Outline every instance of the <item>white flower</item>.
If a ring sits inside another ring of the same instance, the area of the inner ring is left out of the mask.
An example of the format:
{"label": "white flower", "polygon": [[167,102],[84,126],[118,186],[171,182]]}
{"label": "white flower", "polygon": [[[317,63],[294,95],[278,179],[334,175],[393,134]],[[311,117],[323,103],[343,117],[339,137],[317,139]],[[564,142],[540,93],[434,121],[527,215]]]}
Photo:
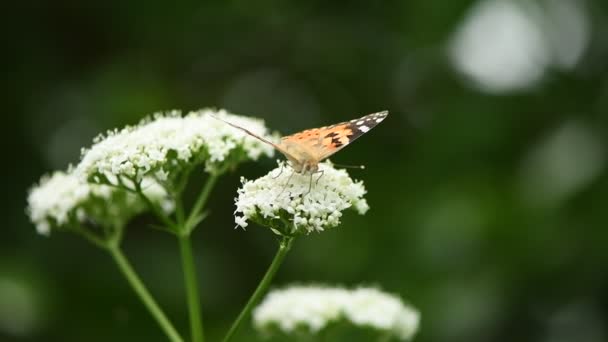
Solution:
{"label": "white flower", "polygon": [[56,172],[49,176],[43,176],[40,181],[39,185],[31,189],[28,198],[28,211],[30,218],[36,225],[38,232],[45,235],[50,233],[50,224],[47,219],[52,219],[58,225],[62,225],[68,222],[68,214],[74,210],[80,203],[86,200],[90,192],[91,188],[77,178],[62,172]]}
{"label": "white flower", "polygon": [[294,286],[285,289],[271,291],[260,305],[254,309],[253,318],[255,327],[260,330],[268,331],[275,327],[285,334],[295,333],[299,329],[304,329],[314,334],[318,332],[334,322],[345,321],[355,326],[368,327],[383,332],[389,333],[403,340],[407,340],[413,337],[418,328],[420,319],[418,311],[411,307],[404,304],[398,297],[384,293],[374,288],[360,288],[353,290],[319,286]]}
{"label": "white flower", "polygon": [[136,126],[110,131],[104,136],[97,138],[92,148],[83,150],[81,161],[76,169],[76,174],[86,179],[111,182],[126,179],[139,181],[147,174],[155,175],[160,182],[170,177],[171,172],[186,164],[193,164],[204,161],[207,171],[214,171],[233,160],[237,162],[247,158],[255,160],[262,154],[272,156],[274,152],[272,147],[213,117],[216,116],[234,124],[244,127],[257,134],[272,140],[268,135],[263,121],[230,114],[223,110],[202,109],[182,117],[180,111],[173,111],[163,114],[157,113],[152,118],[146,119]]}
{"label": "white flower", "polygon": [[280,162],[278,167],[264,176],[253,181],[242,180],[243,185],[238,191],[235,214],[240,212],[241,216],[235,215],[235,223],[244,228],[249,220],[268,227],[281,234],[291,235],[299,233],[319,232],[337,226],[340,222],[343,210],[352,207],[360,214],[364,214],[369,208],[363,196],[366,192],[362,182],[354,182],[345,170],[334,169],[330,161],[319,164],[319,173],[311,175],[295,173],[291,168]]}
{"label": "white flower", "polygon": [[280,290],[275,290],[270,292],[265,299],[254,311],[253,315],[254,319],[254,323],[257,328],[263,328],[268,325],[276,324],[283,331],[288,333],[293,331],[299,327],[307,327],[311,332],[315,333],[324,328],[329,323],[337,320],[341,317],[344,306],[349,294],[347,290],[338,288],[302,287],[293,287]]}
{"label": "white flower", "polygon": [[[32,187],[29,191],[27,212],[40,234],[49,235],[51,228],[69,228],[70,225],[80,223],[92,223],[100,225],[121,225],[126,223],[128,219],[145,208],[139,197],[134,194],[110,186],[86,183],[70,170],[66,172],[57,171],[49,176],[43,176],[38,184]],[[143,193],[153,201],[168,211],[173,210],[172,201],[168,199],[166,191],[159,185],[147,177],[143,182]]]}
{"label": "white flower", "polygon": [[415,310],[404,305],[398,297],[384,293],[375,288],[358,288],[351,292],[350,299],[346,304],[344,309],[347,319],[356,325],[373,327],[379,330],[391,330],[396,332],[396,335],[405,340],[411,338],[417,330],[419,323],[419,313]]}

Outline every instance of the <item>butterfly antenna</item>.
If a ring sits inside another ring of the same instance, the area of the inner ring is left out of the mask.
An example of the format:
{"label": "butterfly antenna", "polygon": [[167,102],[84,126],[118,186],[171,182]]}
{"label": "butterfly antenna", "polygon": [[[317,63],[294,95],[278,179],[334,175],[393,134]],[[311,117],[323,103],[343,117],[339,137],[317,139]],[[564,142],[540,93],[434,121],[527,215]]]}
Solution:
{"label": "butterfly antenna", "polygon": [[274,143],[254,133],[249,130],[234,124],[219,117],[214,115],[211,115],[212,117],[225,123],[246,133],[251,136],[280,150],[278,146]]}
{"label": "butterfly antenna", "polygon": [[366,168],[365,165],[350,165],[340,164],[332,163],[333,166],[336,166],[342,168],[347,168],[362,169],[362,170]]}

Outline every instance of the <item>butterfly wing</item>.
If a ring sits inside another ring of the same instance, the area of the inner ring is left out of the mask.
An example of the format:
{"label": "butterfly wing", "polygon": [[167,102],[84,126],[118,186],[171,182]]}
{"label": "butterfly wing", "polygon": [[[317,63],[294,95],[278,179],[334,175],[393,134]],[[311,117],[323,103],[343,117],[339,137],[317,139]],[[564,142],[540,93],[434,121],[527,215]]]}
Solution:
{"label": "butterfly wing", "polygon": [[286,136],[281,139],[280,143],[276,144],[244,128],[217,117],[217,119],[223,121],[233,127],[239,129],[263,142],[269,144],[283,154],[292,162],[292,166],[297,170],[301,170],[304,165],[315,165],[322,160],[329,157],[349,144],[384,120],[388,116],[388,111],[384,111],[367,115],[360,118],[320,128],[310,129]]}
{"label": "butterfly wing", "polygon": [[373,113],[359,118],[318,129],[318,133],[317,142],[312,145],[315,157],[319,161],[329,157],[337,152],[373,128],[385,119],[388,114],[388,110],[383,112]]}

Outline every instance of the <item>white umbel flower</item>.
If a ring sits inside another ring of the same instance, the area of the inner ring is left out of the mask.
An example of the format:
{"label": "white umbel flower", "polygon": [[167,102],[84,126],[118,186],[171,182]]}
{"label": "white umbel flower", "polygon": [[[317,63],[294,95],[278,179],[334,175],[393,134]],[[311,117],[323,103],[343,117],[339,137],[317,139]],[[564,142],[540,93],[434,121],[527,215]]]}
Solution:
{"label": "white umbel flower", "polygon": [[77,167],[76,173],[86,179],[91,179],[98,182],[113,182],[121,178],[139,181],[147,174],[154,175],[160,181],[165,181],[174,169],[186,164],[193,164],[204,161],[207,171],[216,170],[233,159],[237,162],[246,159],[256,159],[263,155],[272,156],[274,152],[272,147],[213,117],[218,117],[244,127],[257,134],[272,140],[266,128],[261,120],[234,115],[222,110],[203,109],[195,112],[191,112],[183,117],[179,111],[157,114],[135,126],[109,132],[95,140],[95,144],[89,149],[83,150],[81,161]]}
{"label": "white umbel flower", "polygon": [[279,234],[292,235],[302,233],[319,232],[337,226],[340,222],[343,210],[353,207],[359,214],[364,214],[369,208],[363,196],[366,192],[362,182],[353,181],[345,170],[336,170],[328,160],[327,162],[319,164],[319,173],[311,175],[295,173],[291,168],[280,162],[278,167],[264,176],[253,181],[242,180],[243,185],[238,191],[236,202],[235,221],[238,226],[246,227],[249,220],[268,227]]}
{"label": "white umbel flower", "polygon": [[[144,210],[145,206],[137,195],[106,185],[91,184],[84,182],[70,171],[66,172],[56,171],[52,175],[43,176],[38,184],[31,188],[27,199],[28,205],[26,210],[40,234],[48,235],[52,228],[68,228],[73,224],[91,223],[99,225],[123,225],[134,215]],[[173,205],[166,192],[159,184],[147,178],[142,182],[144,194],[168,212],[173,211]]]}
{"label": "white umbel flower", "polygon": [[294,286],[285,289],[271,291],[260,305],[254,310],[253,317],[255,327],[262,331],[271,332],[274,328],[287,335],[303,330],[313,334],[317,333],[333,323],[338,322],[346,322],[355,326],[371,328],[385,334],[389,334],[402,340],[412,339],[418,328],[420,318],[417,310],[403,303],[398,297],[383,292],[375,288],[360,288],[352,290],[341,288],[317,286]]}
{"label": "white umbel flower", "polygon": [[344,311],[347,319],[356,325],[365,326],[369,326],[381,330],[387,330],[394,331],[397,336],[405,340],[410,339],[415,333],[419,324],[419,313],[410,307],[404,305],[399,298],[393,295],[385,293],[375,288],[359,288],[351,291],[349,300],[344,307]]}

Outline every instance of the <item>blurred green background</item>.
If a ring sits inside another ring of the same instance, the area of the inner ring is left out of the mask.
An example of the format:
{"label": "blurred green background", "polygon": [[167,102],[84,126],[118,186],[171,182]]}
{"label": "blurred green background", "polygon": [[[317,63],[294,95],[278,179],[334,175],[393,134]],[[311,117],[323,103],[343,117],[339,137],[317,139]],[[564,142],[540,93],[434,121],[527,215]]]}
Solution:
{"label": "blurred green background", "polygon": [[[24,213],[27,190],[42,174],[78,161],[80,148],[104,130],[134,123],[150,112],[173,108],[189,110],[212,106],[265,119],[268,126],[285,134],[386,109],[392,113],[383,124],[333,158],[336,163],[367,165],[366,171],[350,170],[353,177],[365,180],[371,210],[362,218],[350,212],[338,229],[299,239],[277,277],[275,285],[303,282],[377,285],[408,300],[422,312],[422,327],[415,341],[608,341],[608,174],[606,168],[608,140],[608,3],[600,0],[476,1],[452,0],[293,2],[274,1],[106,2],[94,3],[62,1],[27,1],[3,6],[4,114],[5,196],[1,201],[4,234],[0,242],[0,341],[164,341],[162,334],[106,254],[73,235],[57,233],[48,238],[37,235]],[[194,235],[208,339],[217,342],[253,290],[276,250],[275,238],[267,229],[251,226],[247,231],[233,230],[233,203],[240,176],[256,178],[275,166],[272,159],[248,164],[221,180],[210,201],[211,216]],[[149,217],[140,217],[130,226],[123,249],[180,330],[187,332],[188,322],[177,245],[174,238],[146,227]],[[252,341],[255,333],[249,325],[239,333],[239,341]],[[191,184],[195,192],[202,176]]]}

